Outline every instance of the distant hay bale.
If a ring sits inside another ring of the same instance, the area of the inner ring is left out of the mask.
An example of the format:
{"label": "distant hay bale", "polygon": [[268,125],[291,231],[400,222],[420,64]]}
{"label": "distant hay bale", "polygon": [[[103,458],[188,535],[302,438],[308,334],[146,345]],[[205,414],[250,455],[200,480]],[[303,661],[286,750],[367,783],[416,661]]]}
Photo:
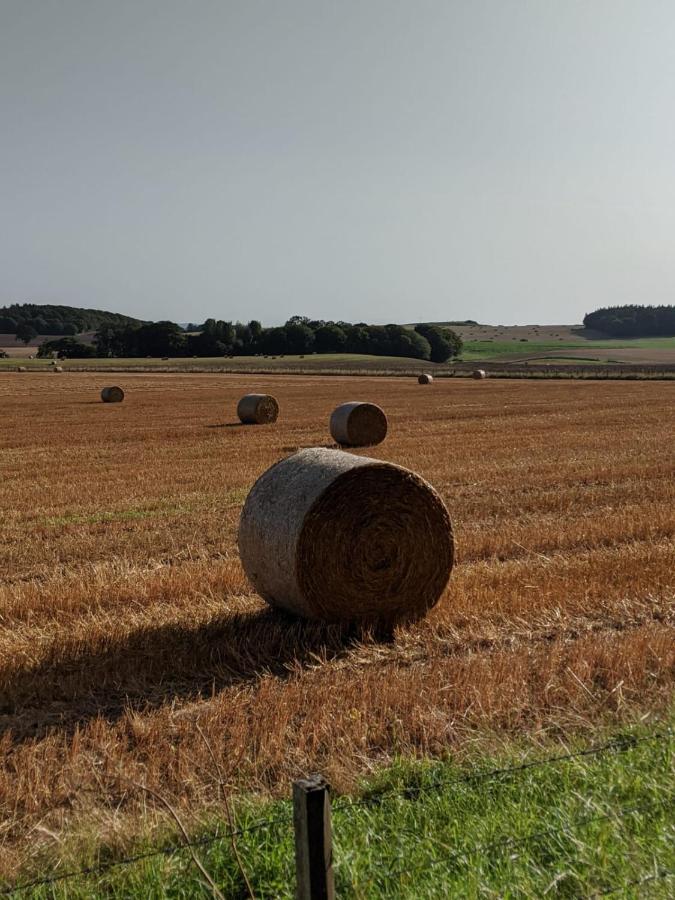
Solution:
{"label": "distant hay bale", "polygon": [[481,369],[477,369],[472,372],[472,378],[477,380],[482,379],[486,379],[487,375],[486,371]]}
{"label": "distant hay bale", "polygon": [[110,386],[102,389],[101,396],[102,401],[106,403],[114,403],[123,401],[125,395],[123,390],[117,386]]}
{"label": "distant hay bale", "polygon": [[240,420],[244,424],[270,424],[277,421],[279,410],[279,404],[273,396],[264,394],[248,394],[241,398],[237,407],[237,414]]}
{"label": "distant hay bale", "polygon": [[27,368],[23,366],[18,366],[17,368],[17,372],[26,372],[27,370]]}
{"label": "distant hay bale", "polygon": [[451,521],[443,500],[429,484],[418,475],[399,466],[331,449],[313,448],[296,453],[269,468],[252,487],[242,511],[238,537],[240,557],[247,576],[263,600],[299,616],[328,621],[357,621],[387,624],[418,619],[436,604],[446,587],[453,564],[454,545]]}
{"label": "distant hay bale", "polygon": [[63,368],[60,366],[53,366],[55,367],[51,370],[54,372],[59,373],[63,372]]}
{"label": "distant hay bale", "polygon": [[420,385],[429,384],[433,383],[433,376],[427,373],[423,373],[418,376],[418,382]]}
{"label": "distant hay bale", "polygon": [[386,438],[388,423],[384,411],[378,406],[371,403],[356,401],[341,404],[335,409],[330,418],[330,432],[334,440],[340,445],[356,447],[365,446],[372,446],[380,443]]}

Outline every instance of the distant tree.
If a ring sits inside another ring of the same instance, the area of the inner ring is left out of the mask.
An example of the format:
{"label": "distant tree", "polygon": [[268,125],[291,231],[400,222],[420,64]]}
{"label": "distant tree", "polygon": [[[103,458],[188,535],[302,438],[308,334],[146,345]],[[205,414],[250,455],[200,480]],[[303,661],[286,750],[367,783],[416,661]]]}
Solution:
{"label": "distant tree", "polygon": [[137,332],[138,351],[140,356],[152,356],[156,357],[169,356],[181,356],[185,354],[187,347],[186,337],[178,325],[171,322],[158,322],[140,326]]}
{"label": "distant tree", "polygon": [[583,321],[584,326],[590,329],[598,330],[612,336],[625,337],[675,336],[675,306],[651,306],[626,305],[613,307],[601,308],[586,315]]}
{"label": "distant tree", "polygon": [[10,317],[4,316],[0,316],[0,333],[5,334],[15,334],[18,326],[16,319]]}
{"label": "distant tree", "polygon": [[321,325],[314,333],[315,343],[315,348],[318,353],[334,353],[344,351],[347,341],[347,336],[344,330],[333,323]]}
{"label": "distant tree", "polygon": [[430,360],[437,363],[442,363],[454,356],[460,355],[463,345],[462,338],[451,329],[427,324],[420,324],[415,327],[415,331],[423,337],[429,342],[431,350]]}
{"label": "distant tree", "polygon": [[315,340],[314,333],[310,327],[304,324],[287,324],[285,327],[287,344],[287,348],[283,352],[291,354],[304,354],[308,352],[312,349]]}
{"label": "distant tree", "polygon": [[47,320],[40,316],[38,316],[32,320],[32,324],[35,329],[39,335],[42,334],[59,333],[60,331],[61,325],[55,326],[60,330],[56,331],[50,331],[50,325]]}
{"label": "distant tree", "polygon": [[96,347],[76,340],[72,337],[65,336],[56,340],[42,342],[38,350],[37,356],[41,358],[50,358],[54,352],[61,358],[91,358],[96,356]]}
{"label": "distant tree", "polygon": [[22,341],[26,346],[39,335],[31,322],[23,322],[18,325],[16,331],[16,341]]}
{"label": "distant tree", "polygon": [[270,355],[275,355],[287,353],[288,341],[285,327],[275,327],[263,330],[260,346],[263,353]]}

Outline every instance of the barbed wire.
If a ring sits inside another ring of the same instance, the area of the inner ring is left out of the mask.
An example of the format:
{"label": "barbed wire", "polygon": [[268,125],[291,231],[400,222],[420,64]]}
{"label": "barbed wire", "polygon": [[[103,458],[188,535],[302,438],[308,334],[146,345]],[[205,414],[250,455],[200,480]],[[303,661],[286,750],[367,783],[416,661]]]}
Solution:
{"label": "barbed wire", "polygon": [[[536,830],[520,837],[500,838],[490,842],[452,851],[445,856],[425,861],[411,867],[409,861],[409,856],[403,853],[397,855],[393,862],[404,862],[408,871],[415,871],[421,868],[427,868],[469,857],[479,853],[487,855],[490,851],[508,849],[530,843],[541,838],[562,835],[573,836],[573,829],[582,829],[597,822],[624,818],[664,805],[663,800],[631,806],[621,807],[607,812],[590,816],[580,817],[558,827]],[[395,868],[390,867],[388,871],[392,875],[398,874]],[[672,791],[668,796],[668,801],[672,800],[675,795]],[[432,838],[424,838],[434,843],[440,843]],[[409,832],[415,836],[419,837],[419,832]],[[523,854],[519,853],[512,858],[517,858]]]}
{"label": "barbed wire", "polygon": [[0,888],[0,896],[9,896],[16,893],[20,893],[34,887],[45,886],[79,877],[102,874],[115,867],[131,865],[155,857],[172,855],[181,851],[193,849],[202,849],[220,842],[245,835],[278,824],[292,824],[292,813],[261,820],[242,828],[213,833],[188,843],[170,844],[136,854],[74,870],[42,877],[20,884]]}
{"label": "barbed wire", "polygon": [[663,879],[671,878],[675,875],[675,871],[668,871],[664,870],[659,872],[630,881],[603,891],[598,892],[594,896],[598,897],[603,896],[609,896],[624,890],[629,887],[633,887]]}
{"label": "barbed wire", "polygon": [[416,795],[436,791],[439,787],[476,781],[480,782],[524,772],[540,767],[611,753],[627,752],[642,744],[654,741],[669,740],[675,734],[674,730],[668,730],[641,737],[627,736],[607,742],[602,745],[568,753],[546,757],[513,766],[499,768],[482,772],[473,772],[446,778],[435,777],[432,784],[410,787],[395,788],[373,793],[368,796],[354,800],[350,798],[339,798],[332,805],[333,810],[341,810],[361,806],[374,806],[379,804],[382,799],[392,796],[404,796],[408,799],[416,799]]}
{"label": "barbed wire", "polygon": [[[510,776],[544,766],[611,753],[627,752],[642,744],[672,738],[674,731],[668,730],[641,737],[627,735],[598,746],[568,753],[546,757],[517,765],[480,772],[472,772],[446,779],[435,778],[433,785],[396,788],[354,800],[350,798],[338,798],[333,804],[333,812],[345,812],[357,807],[378,805],[382,798],[399,795],[411,800],[421,794],[437,790],[439,786],[465,783],[474,781],[481,782],[504,776]],[[31,888],[49,885],[79,877],[102,874],[116,867],[131,865],[154,857],[169,856],[184,850],[204,848],[224,840],[228,840],[272,826],[292,823],[292,812],[287,814],[260,820],[250,826],[218,832],[193,841],[167,845],[129,856],[61,873],[56,873],[19,884],[0,887],[0,896],[8,896],[26,891]],[[610,818],[611,813],[598,818]]]}

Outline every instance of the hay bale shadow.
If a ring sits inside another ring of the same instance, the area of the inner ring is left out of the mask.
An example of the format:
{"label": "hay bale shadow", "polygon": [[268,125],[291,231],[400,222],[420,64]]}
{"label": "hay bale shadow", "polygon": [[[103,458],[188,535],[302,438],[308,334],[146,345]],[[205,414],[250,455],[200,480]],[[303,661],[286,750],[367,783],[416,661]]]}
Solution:
{"label": "hay bale shadow", "polygon": [[264,609],[254,613],[223,616],[191,628],[179,623],[141,629],[118,639],[103,638],[83,648],[81,641],[55,647],[53,653],[37,664],[12,667],[11,661],[0,667],[0,737],[6,733],[13,744],[39,738],[55,730],[68,733],[89,720],[100,717],[113,722],[130,710],[157,708],[176,699],[197,700],[237,684],[252,683],[267,674],[286,679],[306,665],[336,660],[360,643],[392,639],[390,634],[377,635],[358,626],[332,625],[301,620],[275,610]]}

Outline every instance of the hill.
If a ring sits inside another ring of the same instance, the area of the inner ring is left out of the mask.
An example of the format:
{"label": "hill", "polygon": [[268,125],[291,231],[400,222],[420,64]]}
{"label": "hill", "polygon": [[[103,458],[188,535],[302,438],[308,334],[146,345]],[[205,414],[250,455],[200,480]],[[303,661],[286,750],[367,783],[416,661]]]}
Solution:
{"label": "hill", "polygon": [[99,310],[57,305],[37,304],[13,304],[0,308],[0,333],[14,334],[21,325],[29,325],[40,335],[72,335],[97,331],[104,327],[117,327],[127,325],[142,325],[141,320],[116,313]]}

